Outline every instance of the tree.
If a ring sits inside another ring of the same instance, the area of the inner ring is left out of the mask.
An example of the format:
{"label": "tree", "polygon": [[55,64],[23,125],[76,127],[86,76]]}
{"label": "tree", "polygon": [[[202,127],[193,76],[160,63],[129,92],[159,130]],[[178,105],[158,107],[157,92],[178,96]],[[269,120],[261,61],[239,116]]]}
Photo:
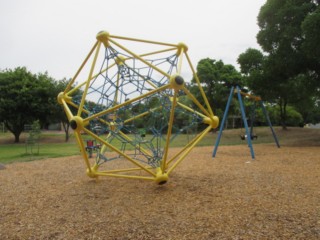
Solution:
{"label": "tree", "polygon": [[306,17],[302,23],[302,32],[304,35],[305,40],[302,45],[302,47],[305,52],[309,57],[313,58],[319,62],[320,62],[320,51],[319,47],[320,37],[319,31],[320,27],[320,6],[318,6],[316,10],[312,13],[307,16]]}
{"label": "tree", "polygon": [[0,90],[1,94],[0,99],[0,121],[4,122],[7,129],[12,132],[15,138],[15,143],[19,142],[20,135],[24,129],[24,126],[38,120],[43,124],[46,120],[49,100],[52,87],[51,82],[43,75],[36,75],[31,73],[24,67],[19,67],[13,70],[5,70],[0,72]]}
{"label": "tree", "polygon": [[[209,102],[215,113],[217,115],[221,118],[225,108],[231,85],[242,85],[242,77],[240,73],[236,69],[233,65],[228,64],[224,64],[222,60],[217,61],[213,59],[207,58],[199,61],[197,68],[197,74],[199,78],[201,83],[203,83],[203,87]],[[194,84],[196,80],[192,80],[191,90],[196,97],[198,93],[196,92],[197,88]],[[198,99],[202,99],[199,96]]]}
{"label": "tree", "polygon": [[267,58],[263,54],[260,50],[249,48],[244,53],[240,54],[237,60],[240,66],[241,72],[244,76],[244,81],[246,85],[253,93],[253,94],[261,96],[264,100],[269,99],[274,99],[272,87],[270,83],[270,79],[266,78],[264,69]]}
{"label": "tree", "polygon": [[309,70],[310,68],[310,74],[312,74],[316,85],[320,88],[320,47],[319,49],[320,36],[319,32],[320,26],[320,7],[319,3],[320,1],[317,1],[318,5],[315,11],[308,15],[306,17],[302,23],[302,32],[305,38],[305,39],[302,45],[302,49],[309,59],[310,65]]}
{"label": "tree", "polygon": [[265,58],[265,57],[261,51],[256,49],[250,48],[248,48],[245,52],[239,55],[237,62],[240,64],[241,68],[241,73],[245,74],[246,76],[250,76],[252,73],[257,72],[261,73],[263,69],[262,69]]}
{"label": "tree", "polygon": [[[52,123],[56,123],[59,122],[62,124],[65,134],[65,139],[66,143],[68,141],[70,136],[69,132],[70,124],[68,119],[62,107],[57,101],[57,97],[60,92],[63,92],[67,85],[69,81],[70,80],[64,79],[63,80],[57,81],[53,81],[53,86],[54,86],[51,92],[50,101],[51,106],[50,109],[50,113],[48,116],[48,122]],[[76,109],[73,109],[74,113],[75,113]]]}
{"label": "tree", "polygon": [[[314,11],[318,8],[319,1],[309,0],[269,0],[261,8],[258,17],[258,23],[260,30],[257,36],[257,40],[261,47],[267,54],[261,58],[261,54],[254,55],[257,51],[248,51],[239,56],[238,62],[240,63],[242,72],[245,74],[249,85],[253,90],[270,99],[273,98],[279,105],[282,127],[286,128],[287,109],[288,104],[293,104],[297,103],[297,99],[302,99],[317,94],[315,84],[319,74],[317,74],[315,69],[320,69],[314,57],[310,57],[307,53],[314,45],[319,37],[319,31],[315,31],[314,25],[317,25],[317,15]],[[314,33],[317,37],[309,37]],[[300,91],[301,87],[305,90]],[[258,65],[259,71],[256,71]],[[309,40],[311,42],[306,44]]]}

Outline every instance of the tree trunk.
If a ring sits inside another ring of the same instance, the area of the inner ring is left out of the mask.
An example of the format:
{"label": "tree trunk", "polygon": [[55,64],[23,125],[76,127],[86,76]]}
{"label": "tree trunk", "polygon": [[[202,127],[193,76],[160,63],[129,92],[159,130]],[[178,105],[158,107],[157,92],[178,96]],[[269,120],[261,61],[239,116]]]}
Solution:
{"label": "tree trunk", "polygon": [[13,133],[15,138],[14,143],[19,143],[20,141],[20,133],[14,132],[16,133]]}
{"label": "tree trunk", "polygon": [[280,108],[280,122],[283,130],[287,130],[286,121],[287,115],[286,106],[287,108],[287,103],[286,99],[284,99],[280,98],[279,104]]}
{"label": "tree trunk", "polygon": [[17,127],[12,127],[9,123],[5,121],[4,123],[6,128],[13,134],[15,139],[14,142],[15,143],[19,143],[20,141],[20,136],[23,130],[23,127],[22,129]]}
{"label": "tree trunk", "polygon": [[69,122],[62,122],[63,127],[65,132],[65,142],[68,142],[69,140],[69,135],[70,137],[69,132],[69,126],[70,126]]}

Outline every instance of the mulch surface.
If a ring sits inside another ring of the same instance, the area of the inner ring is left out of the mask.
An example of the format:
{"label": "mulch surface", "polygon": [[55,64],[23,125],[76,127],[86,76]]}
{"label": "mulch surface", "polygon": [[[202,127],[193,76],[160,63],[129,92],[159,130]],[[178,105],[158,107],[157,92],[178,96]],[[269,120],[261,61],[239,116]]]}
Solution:
{"label": "mulch surface", "polygon": [[273,145],[259,144],[254,146],[256,159],[252,162],[249,150],[246,146],[220,146],[215,159],[212,159],[212,147],[196,147],[170,176],[168,183],[160,186],[148,181],[102,177],[97,180],[86,177],[84,163],[80,156],[10,164],[0,171],[0,239],[146,239],[320,239],[320,147],[282,147],[278,149]]}

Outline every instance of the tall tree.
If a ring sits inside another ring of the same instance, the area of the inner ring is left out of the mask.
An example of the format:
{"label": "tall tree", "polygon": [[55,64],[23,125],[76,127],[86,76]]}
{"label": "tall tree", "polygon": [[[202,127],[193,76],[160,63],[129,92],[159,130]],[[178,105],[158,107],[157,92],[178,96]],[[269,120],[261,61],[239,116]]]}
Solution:
{"label": "tall tree", "polygon": [[[211,106],[214,110],[216,115],[221,117],[225,107],[229,93],[231,85],[242,85],[242,77],[240,73],[236,69],[233,65],[228,64],[224,64],[222,60],[217,61],[213,59],[207,58],[199,61],[197,68],[197,74],[200,80],[200,82],[204,84],[204,90]],[[197,94],[195,90],[193,94]],[[193,88],[191,85],[191,92]],[[192,82],[194,83],[194,79]]]}
{"label": "tall tree", "polygon": [[[304,98],[306,95],[305,91],[298,91],[302,86],[309,87],[317,75],[310,71],[315,64],[314,60],[302,48],[309,49],[304,43],[306,42],[306,33],[308,28],[312,32],[309,27],[310,24],[305,23],[305,33],[302,27],[305,20],[312,16],[318,6],[318,1],[310,0],[268,0],[261,8],[258,17],[258,23],[260,30],[257,36],[257,40],[261,47],[267,54],[264,59],[260,65],[261,74],[257,75],[257,71],[253,70],[255,65],[251,62],[252,69],[249,69],[244,63],[249,59],[249,51],[238,58],[242,71],[247,72],[247,76],[252,82],[254,76],[258,78],[255,90],[260,89],[265,89],[264,94],[277,100],[280,107],[281,120],[283,128],[286,128],[286,109],[289,103],[294,104],[296,100]],[[307,90],[309,95],[314,94],[314,85]],[[316,20],[312,19],[312,25],[313,27]],[[319,37],[319,30],[315,34]],[[260,58],[257,63],[261,63]]]}
{"label": "tall tree", "polygon": [[[57,81],[53,81],[53,87],[51,92],[50,101],[51,106],[50,108],[50,112],[48,116],[48,122],[52,123],[56,123],[60,122],[62,125],[63,129],[65,133],[65,139],[66,143],[68,141],[70,136],[69,132],[70,124],[68,119],[62,107],[57,101],[57,97],[60,92],[63,92],[67,85],[69,81],[66,79],[62,79],[64,80]],[[77,110],[73,109],[71,109],[75,112]]]}
{"label": "tall tree", "polygon": [[265,75],[264,69],[266,61],[266,58],[260,50],[249,48],[243,53],[239,55],[237,61],[240,65],[241,73],[245,76],[244,81],[247,87],[256,95],[260,95],[264,100],[273,99],[276,97],[273,94],[272,85],[270,85],[270,79],[267,79]]}
{"label": "tall tree", "polygon": [[310,14],[306,16],[306,17],[302,23],[302,32],[304,36],[305,39],[302,45],[302,49],[309,59],[310,65],[309,70],[310,68],[310,74],[312,74],[313,78],[320,88],[320,50],[319,45],[320,39],[320,35],[319,31],[320,27],[320,7],[319,3],[320,1],[317,1],[318,4],[316,10]]}
{"label": "tall tree", "polygon": [[44,75],[36,75],[31,73],[24,67],[19,67],[13,70],[5,70],[0,72],[0,90],[1,94],[0,99],[0,121],[4,122],[7,129],[12,132],[15,138],[15,143],[19,142],[20,135],[24,129],[24,126],[38,120],[42,123],[46,121],[48,106],[52,85]]}

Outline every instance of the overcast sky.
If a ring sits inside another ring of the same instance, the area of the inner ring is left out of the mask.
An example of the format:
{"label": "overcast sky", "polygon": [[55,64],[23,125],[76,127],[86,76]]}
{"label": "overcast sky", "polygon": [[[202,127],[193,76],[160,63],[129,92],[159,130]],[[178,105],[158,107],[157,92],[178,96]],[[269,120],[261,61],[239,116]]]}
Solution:
{"label": "overcast sky", "polygon": [[0,69],[13,68],[20,66],[25,66],[34,73],[49,71],[49,75],[58,80],[64,78],[72,78],[96,40],[95,36],[100,30],[105,30],[114,35],[145,39],[171,43],[184,42],[189,48],[188,53],[195,67],[202,58],[222,59],[225,64],[232,64],[238,68],[236,61],[238,56],[249,47],[259,48],[255,38],[259,30],[257,23],[257,16],[261,7],[267,0],[161,0],[155,1],[147,0],[14,0],[0,0]]}

